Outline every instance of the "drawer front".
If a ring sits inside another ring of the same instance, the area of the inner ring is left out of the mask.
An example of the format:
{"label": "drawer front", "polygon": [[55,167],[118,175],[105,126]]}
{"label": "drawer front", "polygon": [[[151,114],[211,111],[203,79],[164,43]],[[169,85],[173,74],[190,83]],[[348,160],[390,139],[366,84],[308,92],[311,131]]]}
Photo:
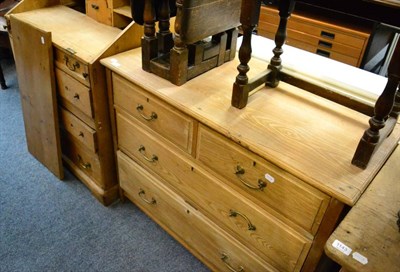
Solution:
{"label": "drawer front", "polygon": [[118,152],[118,166],[120,186],[132,201],[163,227],[183,241],[184,244],[201,259],[206,261],[215,271],[232,271],[229,267],[235,268],[239,272],[241,267],[244,271],[277,271],[270,265],[264,261],[217,226],[207,218],[200,212],[191,206],[183,199],[165,186],[159,181],[121,152]]}
{"label": "drawer front", "polygon": [[[322,24],[320,24],[316,21],[302,19],[293,15],[288,21],[287,27],[290,29],[296,30],[300,32],[306,33],[313,36],[333,41],[347,45],[357,48],[362,49],[365,45],[367,38],[362,36],[358,35],[351,30],[347,33],[340,31],[336,29],[327,27]],[[260,15],[260,22],[266,22],[277,26],[279,23],[279,18],[278,11],[273,9],[262,9]]]}
{"label": "drawer front", "polygon": [[116,107],[124,110],[148,127],[157,132],[170,141],[189,153],[192,151],[192,144],[194,121],[189,117],[169,106],[151,97],[139,87],[129,82],[116,74],[113,74],[114,100]]}
{"label": "drawer front", "polygon": [[156,173],[189,198],[197,208],[211,216],[226,228],[235,233],[238,239],[266,258],[273,266],[283,271],[292,271],[300,269],[312,242],[301,235],[240,195],[224,184],[216,180],[181,155],[173,152],[170,148],[144,130],[134,119],[130,120],[117,113],[117,120],[118,140],[121,150],[125,152]]}
{"label": "drawer front", "polygon": [[63,133],[61,138],[62,144],[62,152],[68,159],[74,163],[74,165],[95,181],[100,187],[104,188],[104,183],[102,179],[101,169],[101,165],[98,156],[77,142],[73,140],[73,138],[69,136],[65,133]]}
{"label": "drawer front", "polygon": [[313,46],[298,40],[290,38],[288,38],[287,43],[289,45],[314,53],[318,55],[336,60],[344,63],[350,65],[358,67],[361,61],[361,59],[338,53],[325,48],[321,48]]}
{"label": "drawer front", "polygon": [[57,80],[57,87],[59,95],[64,99],[74,106],[79,110],[91,118],[94,118],[91,100],[91,92],[89,88],[82,84],[77,81],[66,73],[59,69],[55,69],[56,76]]}
{"label": "drawer front", "polygon": [[216,172],[226,178],[229,183],[269,206],[278,212],[299,225],[309,232],[315,234],[318,228],[329,201],[329,197],[279,168],[271,164],[245,149],[203,126],[199,126],[197,159]]}
{"label": "drawer front", "polygon": [[86,0],[86,15],[101,23],[108,25],[112,25],[112,6],[109,7],[109,2],[113,2],[112,1],[96,0]]}
{"label": "drawer front", "polygon": [[65,108],[60,108],[60,117],[61,123],[63,128],[72,135],[74,139],[87,147],[90,151],[95,152],[97,151],[96,135],[96,131],[91,128],[84,123],[78,118],[70,112],[64,109]]}
{"label": "drawer front", "polygon": [[76,79],[83,84],[89,87],[90,87],[90,81],[89,68],[87,64],[77,59],[71,54],[64,52],[57,48],[55,50],[55,62],[56,66]]}

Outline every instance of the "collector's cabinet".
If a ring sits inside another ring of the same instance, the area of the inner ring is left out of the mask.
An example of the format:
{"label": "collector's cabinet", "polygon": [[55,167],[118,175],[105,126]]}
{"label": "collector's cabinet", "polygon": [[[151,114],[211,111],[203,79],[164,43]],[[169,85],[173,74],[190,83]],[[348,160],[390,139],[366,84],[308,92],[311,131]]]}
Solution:
{"label": "collector's cabinet", "polygon": [[[344,20],[332,20],[335,18],[329,17],[317,16],[318,12],[305,12],[295,9],[287,24],[287,44],[297,48],[345,63],[357,67],[361,65],[368,43],[371,31],[370,29],[359,24],[352,24],[348,23]],[[279,23],[279,16],[277,8],[271,5],[266,6],[261,6],[259,22],[257,29],[258,34],[267,38],[274,39]]]}
{"label": "collector's cabinet", "polygon": [[132,22],[122,29],[105,24],[78,10],[62,4],[58,1],[33,1],[23,0],[8,15],[10,36],[12,43],[21,94],[27,140],[29,151],[59,177],[63,178],[63,165],[67,166],[92,192],[99,201],[106,205],[118,198],[118,184],[116,172],[110,121],[108,109],[108,101],[104,67],[100,64],[99,59],[139,46],[143,28]]}

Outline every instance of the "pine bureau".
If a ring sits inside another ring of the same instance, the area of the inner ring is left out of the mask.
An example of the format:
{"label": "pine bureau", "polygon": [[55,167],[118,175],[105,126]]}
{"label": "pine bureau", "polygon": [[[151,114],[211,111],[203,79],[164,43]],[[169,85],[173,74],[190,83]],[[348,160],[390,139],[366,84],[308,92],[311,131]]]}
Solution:
{"label": "pine bureau", "polygon": [[[132,201],[214,271],[314,271],[322,255],[325,242],[333,230],[344,207],[355,203],[396,145],[400,134],[398,125],[383,147],[374,157],[372,164],[364,171],[352,166],[350,162],[359,137],[367,125],[368,117],[282,82],[276,89],[267,89],[254,94],[245,109],[239,110],[230,106],[230,97],[238,60],[227,63],[192,80],[179,87],[141,69],[141,49],[135,49],[101,60],[102,64],[106,66],[117,164],[122,195]],[[254,58],[251,73],[264,68],[265,63]]]}
{"label": "pine bureau", "polygon": [[[102,24],[84,14],[66,6],[48,3],[44,1],[32,1],[24,0],[10,12],[10,37],[13,42],[19,83],[21,91],[28,150],[59,177],[63,177],[61,158],[65,164],[90,190],[101,203],[108,205],[117,199],[119,190],[116,172],[106,86],[105,69],[100,63],[100,59],[140,45],[140,38],[143,32],[142,28],[133,22],[123,30]],[[50,167],[60,160],[58,167]]]}

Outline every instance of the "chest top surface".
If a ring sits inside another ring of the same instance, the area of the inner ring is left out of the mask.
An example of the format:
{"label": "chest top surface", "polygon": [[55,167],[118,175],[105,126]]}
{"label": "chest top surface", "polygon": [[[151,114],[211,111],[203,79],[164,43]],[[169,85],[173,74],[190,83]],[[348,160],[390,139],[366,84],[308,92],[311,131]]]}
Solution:
{"label": "chest top surface", "polygon": [[[362,170],[352,165],[351,160],[360,138],[367,127],[369,117],[290,85],[281,82],[277,88],[264,88],[250,97],[247,107],[240,110],[231,106],[232,85],[237,74],[238,58],[195,78],[181,86],[177,86],[153,74],[143,71],[141,67],[141,49],[135,49],[101,60],[103,65],[132,82],[222,134],[310,184],[349,205],[353,205],[382,166],[400,138],[400,128],[397,124],[390,137],[386,140],[373,157],[367,169]],[[265,69],[267,65],[263,60],[251,59],[249,78]]]}

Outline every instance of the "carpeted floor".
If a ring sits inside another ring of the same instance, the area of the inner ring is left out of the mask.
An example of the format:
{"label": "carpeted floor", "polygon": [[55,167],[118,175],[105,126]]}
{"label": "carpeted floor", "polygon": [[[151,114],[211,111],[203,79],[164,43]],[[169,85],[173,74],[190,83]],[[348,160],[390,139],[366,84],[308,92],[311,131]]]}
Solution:
{"label": "carpeted floor", "polygon": [[123,204],[118,202],[108,207],[104,207],[94,198],[86,187],[67,171],[65,181],[60,181],[28,153],[26,145],[24,127],[14,63],[10,57],[1,61],[9,89],[0,91],[0,271],[144,271],[209,271],[208,269],[129,201]]}

